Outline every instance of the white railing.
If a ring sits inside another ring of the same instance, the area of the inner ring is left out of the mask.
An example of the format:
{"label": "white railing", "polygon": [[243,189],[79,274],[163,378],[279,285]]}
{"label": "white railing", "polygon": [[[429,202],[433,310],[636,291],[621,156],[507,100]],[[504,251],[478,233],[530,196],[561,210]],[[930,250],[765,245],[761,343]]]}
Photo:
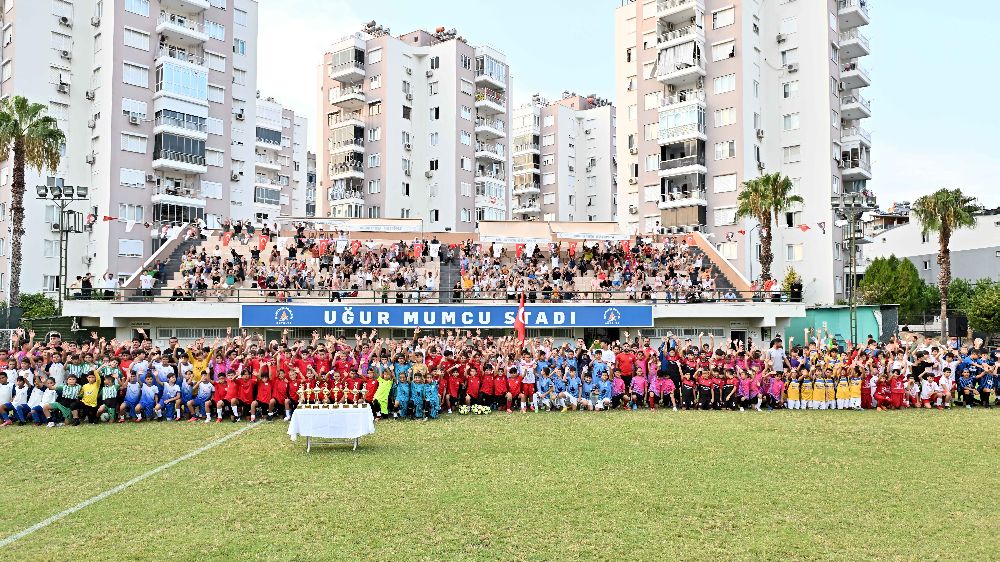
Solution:
{"label": "white railing", "polygon": [[681,125],[667,128],[661,128],[660,133],[660,140],[695,135],[701,133],[705,133],[705,124],[696,123],[694,124]]}
{"label": "white railing", "polygon": [[161,12],[158,19],[159,24],[167,23],[171,25],[199,33],[203,33],[204,29],[203,25],[200,21],[194,20],[190,17],[174,14],[167,12]]}
{"label": "white railing", "polygon": [[158,57],[168,57],[173,59],[182,61],[201,66],[205,64],[205,61],[203,56],[193,53],[183,49],[179,49],[171,46],[161,46],[158,51]]}
{"label": "white railing", "polygon": [[706,102],[706,94],[704,90],[687,90],[671,96],[664,97],[659,107],[664,108],[672,105],[694,101]]}
{"label": "white railing", "polygon": [[329,73],[332,74],[343,71],[348,70],[352,70],[357,69],[363,71],[365,67],[363,62],[357,61],[350,61],[334,65],[332,63],[329,68]]}
{"label": "white railing", "polygon": [[208,128],[204,122],[198,123],[163,115],[155,116],[154,123],[155,126],[168,126],[201,132],[205,132]]}
{"label": "white railing", "polygon": [[483,144],[477,144],[476,149],[476,153],[487,153],[492,154],[500,158],[504,158],[504,153],[501,146],[494,146]]}
{"label": "white railing", "polygon": [[691,191],[669,191],[661,195],[661,202],[681,201],[688,200],[705,200],[707,197],[707,192],[704,190],[695,190]]}
{"label": "white railing", "polygon": [[155,154],[154,155],[154,160],[159,159],[163,159],[201,166],[205,166],[206,161],[204,155],[196,155],[168,150],[162,150]]}
{"label": "white railing", "polygon": [[527,144],[523,144],[515,145],[512,151],[516,153],[520,152],[535,151],[540,151],[540,145],[537,143],[531,143]]}
{"label": "white railing", "polygon": [[859,137],[866,140],[871,144],[871,136],[870,132],[860,127],[851,127],[842,130],[842,140],[845,140],[851,137]]}
{"label": "white railing", "polygon": [[850,95],[846,96],[841,96],[841,103],[842,105],[858,104],[864,107],[870,111],[871,109],[869,101],[859,95]]}
{"label": "white railing", "polygon": [[693,7],[697,4],[696,0],[660,0],[660,1],[657,7],[658,12],[669,10],[687,5],[691,5]]}
{"label": "white railing", "polygon": [[353,112],[345,114],[334,114],[329,120],[329,124],[337,124],[349,121],[363,121],[361,112]]}
{"label": "white railing", "polygon": [[842,70],[844,73],[856,71],[870,80],[870,76],[866,68],[862,66],[856,62],[851,62],[843,64]]}
{"label": "white railing", "polygon": [[853,8],[858,8],[867,15],[871,0],[840,0],[839,5],[839,10],[842,11]]}
{"label": "white railing", "polygon": [[164,184],[162,183],[155,188],[154,193],[160,195],[164,195],[182,197],[194,199],[203,199],[200,188],[192,184],[185,184],[180,186]]}
{"label": "white railing", "polygon": [[502,106],[506,106],[506,96],[491,89],[485,88],[481,88],[476,91],[475,98],[476,102],[483,101],[488,101]]}
{"label": "white railing", "polygon": [[690,25],[685,27],[662,34],[658,39],[658,43],[663,43],[668,42],[688,36],[697,34],[702,29],[696,25]]}
{"label": "white railing", "polygon": [[856,40],[867,48],[870,46],[869,39],[856,28],[848,31],[842,32],[840,35],[840,40],[841,44],[848,41],[852,40]]}
{"label": "white railing", "polygon": [[506,181],[506,175],[503,171],[485,170],[481,169],[476,171],[476,177],[480,177],[489,178],[502,181]]}
{"label": "white railing", "polygon": [[489,127],[501,131],[505,131],[505,124],[503,121],[496,119],[480,118],[476,118],[476,127]]}
{"label": "white railing", "polygon": [[347,87],[341,87],[332,89],[330,95],[332,99],[340,98],[342,97],[354,95],[364,95],[363,87],[359,86],[349,86]]}

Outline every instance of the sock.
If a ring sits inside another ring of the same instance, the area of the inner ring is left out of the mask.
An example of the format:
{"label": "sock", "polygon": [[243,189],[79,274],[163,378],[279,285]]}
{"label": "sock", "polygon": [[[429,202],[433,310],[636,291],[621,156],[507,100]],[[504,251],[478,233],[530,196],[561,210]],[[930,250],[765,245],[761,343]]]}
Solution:
{"label": "sock", "polygon": [[506,401],[506,407],[508,410],[511,409],[512,403],[512,399],[510,398],[509,397]]}

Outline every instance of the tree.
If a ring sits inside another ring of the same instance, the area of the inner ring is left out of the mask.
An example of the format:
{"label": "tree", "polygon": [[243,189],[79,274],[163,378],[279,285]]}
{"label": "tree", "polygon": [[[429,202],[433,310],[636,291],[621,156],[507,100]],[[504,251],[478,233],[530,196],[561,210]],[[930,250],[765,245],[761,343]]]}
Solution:
{"label": "tree", "polygon": [[65,142],[65,135],[59,128],[56,118],[46,115],[47,108],[44,104],[32,103],[22,96],[14,96],[0,101],[0,153],[7,157],[13,149],[13,173],[11,185],[11,217],[12,221],[11,236],[9,304],[13,312],[22,307],[20,288],[20,278],[22,262],[22,239],[25,232],[24,223],[25,167],[30,166],[40,172],[44,169],[55,171],[60,162],[60,152]]}
{"label": "tree", "polygon": [[957,278],[951,280],[948,290],[949,307],[954,311],[965,312],[967,306],[974,293],[974,286],[965,279]]}
{"label": "tree", "polygon": [[974,330],[990,334],[990,339],[1000,332],[1000,285],[991,284],[985,289],[976,291],[969,301],[967,308],[967,312],[970,324]]}
{"label": "tree", "polygon": [[926,283],[920,279],[919,273],[914,264],[906,259],[898,261],[898,266],[894,273],[894,281],[892,286],[895,302],[899,304],[899,318],[912,319],[923,313],[927,309],[924,305],[925,299],[924,287]]}
{"label": "tree", "polygon": [[911,208],[912,215],[921,222],[923,234],[937,231],[939,246],[937,261],[940,270],[938,284],[940,295],[941,335],[942,341],[947,338],[947,313],[949,298],[949,286],[951,281],[950,240],[955,231],[962,228],[970,228],[976,225],[976,213],[981,209],[974,197],[967,196],[959,189],[942,189],[934,193],[918,198]]}
{"label": "tree", "polygon": [[906,323],[915,322],[920,316],[932,310],[937,298],[937,290],[923,281],[913,263],[905,259],[901,260],[892,255],[888,258],[876,258],[867,268],[858,288],[861,299],[865,304],[888,304],[893,303],[899,305],[899,318]]}
{"label": "tree", "polygon": [[57,316],[59,313],[55,300],[42,293],[26,293],[21,295],[21,305],[23,308],[23,319],[30,319]]}
{"label": "tree", "polygon": [[762,271],[761,280],[766,281],[771,279],[771,268],[774,258],[772,245],[773,241],[773,224],[777,222],[780,213],[788,209],[794,204],[804,202],[800,196],[792,194],[793,184],[789,178],[778,173],[764,175],[744,183],[744,187],[738,196],[736,218],[753,218],[760,224],[761,240],[760,262]]}
{"label": "tree", "polygon": [[894,255],[889,258],[875,258],[866,269],[862,278],[858,285],[858,289],[861,300],[867,304],[888,304],[897,302],[893,294],[895,272],[899,261]]}

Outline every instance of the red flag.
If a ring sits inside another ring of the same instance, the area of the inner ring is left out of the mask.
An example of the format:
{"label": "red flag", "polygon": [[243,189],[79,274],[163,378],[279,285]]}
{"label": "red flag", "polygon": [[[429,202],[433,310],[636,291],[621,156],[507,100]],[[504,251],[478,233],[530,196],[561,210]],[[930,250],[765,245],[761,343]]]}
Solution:
{"label": "red flag", "polygon": [[571,257],[575,256],[577,246],[577,242],[569,242],[568,247],[568,253],[570,257]]}
{"label": "red flag", "polygon": [[696,245],[694,236],[689,234],[685,238],[685,244],[689,246],[693,246]]}
{"label": "red flag", "polygon": [[523,343],[525,339],[526,328],[525,321],[525,296],[522,291],[518,309],[514,323],[514,327],[518,337],[521,346],[523,347]]}
{"label": "red flag", "polygon": [[326,253],[329,246],[329,240],[324,238],[325,239],[320,239],[318,243],[320,254],[325,254]]}
{"label": "red flag", "polygon": [[739,229],[737,232],[742,235],[746,235],[746,230],[744,229]]}
{"label": "red flag", "polygon": [[414,247],[414,256],[419,258],[422,254],[423,250],[423,244],[418,242],[414,244],[413,249]]}
{"label": "red flag", "polygon": [[806,224],[801,224],[797,226],[802,232],[806,232],[806,231],[810,230],[810,226]]}
{"label": "red flag", "polygon": [[358,252],[361,246],[361,244],[360,240],[352,240],[350,244],[352,254],[356,255]]}
{"label": "red flag", "polygon": [[629,240],[626,240],[622,241],[622,248],[625,254],[628,255],[630,254],[630,242]]}
{"label": "red flag", "polygon": [[103,216],[102,219],[105,223],[106,222],[117,220],[117,217],[107,216]]}
{"label": "red flag", "polygon": [[266,248],[268,244],[268,237],[262,235],[259,239],[258,246],[258,251],[263,252]]}
{"label": "red flag", "polygon": [[521,243],[517,244],[515,244],[516,256],[516,258],[520,258],[525,248],[525,244]]}
{"label": "red flag", "polygon": [[222,239],[222,245],[224,246],[228,246],[232,238],[233,234],[232,232],[228,231],[223,234]]}

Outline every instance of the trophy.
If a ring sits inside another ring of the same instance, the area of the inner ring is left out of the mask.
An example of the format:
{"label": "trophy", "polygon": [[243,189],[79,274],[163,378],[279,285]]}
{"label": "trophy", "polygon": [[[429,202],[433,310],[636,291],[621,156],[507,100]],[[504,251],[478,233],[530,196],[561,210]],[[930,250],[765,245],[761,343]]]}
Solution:
{"label": "trophy", "polygon": [[317,408],[320,402],[321,388],[317,386],[312,388],[312,403],[311,408]]}
{"label": "trophy", "polygon": [[327,408],[329,403],[329,401],[330,389],[327,387],[323,387],[322,391],[323,395],[323,403],[322,408]]}
{"label": "trophy", "polygon": [[300,386],[297,391],[298,401],[298,406],[305,406],[305,397],[306,391],[305,387]]}
{"label": "trophy", "polygon": [[365,391],[363,388],[359,388],[359,398],[357,402],[359,408],[363,408],[367,406],[366,400],[365,397]]}
{"label": "trophy", "polygon": [[360,408],[361,406],[359,400],[359,396],[362,392],[362,391],[359,387],[355,387],[352,392],[353,392],[354,398],[354,407],[356,408]]}
{"label": "trophy", "polygon": [[336,408],[340,408],[339,402],[339,398],[340,388],[336,386],[334,386],[333,391],[334,401],[332,405],[332,407]]}

